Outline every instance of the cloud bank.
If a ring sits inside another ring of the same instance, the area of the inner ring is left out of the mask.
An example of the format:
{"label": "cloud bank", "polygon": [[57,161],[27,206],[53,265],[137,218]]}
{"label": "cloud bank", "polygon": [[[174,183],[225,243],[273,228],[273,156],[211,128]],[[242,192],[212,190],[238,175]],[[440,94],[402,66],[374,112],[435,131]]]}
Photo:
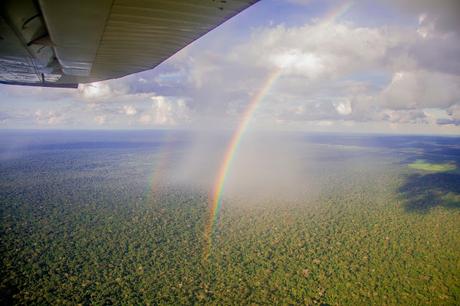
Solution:
{"label": "cloud bank", "polygon": [[[400,132],[415,131],[446,133],[458,133],[458,111],[460,103],[460,25],[454,10],[460,6],[457,1],[404,1],[379,2],[358,1],[346,13],[331,19],[326,17],[333,8],[339,4],[334,1],[286,1],[286,6],[292,10],[293,17],[298,11],[323,5],[325,9],[310,14],[306,19],[292,23],[289,14],[285,15],[286,22],[268,22],[257,15],[258,6],[271,6],[270,1],[258,4],[249,11],[242,23],[252,23],[250,29],[226,25],[181,51],[158,68],[117,80],[81,85],[77,91],[36,89],[19,90],[11,87],[3,87],[3,98],[13,102],[31,99],[46,101],[43,105],[38,102],[32,111],[12,107],[2,110],[0,124],[5,127],[24,124],[28,121],[30,126],[132,128],[183,127],[214,128],[232,128],[252,98],[258,91],[269,74],[276,70],[280,70],[280,75],[263,100],[253,119],[255,126],[262,128],[311,129],[359,131],[365,126],[372,130],[384,131],[401,125]],[[373,5],[379,5],[379,12],[367,9]],[[368,20],[373,18],[380,21],[372,23]]]}

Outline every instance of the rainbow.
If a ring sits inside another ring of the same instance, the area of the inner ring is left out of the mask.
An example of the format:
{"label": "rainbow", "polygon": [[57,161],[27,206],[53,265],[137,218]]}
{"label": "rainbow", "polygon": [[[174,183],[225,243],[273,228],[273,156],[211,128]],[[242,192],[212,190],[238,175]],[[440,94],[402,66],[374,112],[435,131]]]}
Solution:
{"label": "rainbow", "polygon": [[336,19],[343,15],[354,5],[354,1],[344,1],[339,5],[335,7],[326,14],[321,20],[320,24],[322,25],[326,25],[336,21]]}
{"label": "rainbow", "polygon": [[[243,135],[246,130],[257,107],[269,91],[269,90],[281,73],[281,69],[278,68],[268,75],[268,76],[258,91],[252,98],[229,142],[221,165],[218,172],[217,179],[215,182],[211,196],[210,207],[210,217],[207,225],[205,229],[205,242],[206,248],[204,254],[205,259],[208,258],[211,247],[213,230],[218,218],[222,203],[222,197],[226,180],[230,169],[239,147]],[[326,25],[331,23],[344,14],[353,6],[354,2],[352,1],[344,1],[341,5],[335,7],[326,14],[322,19],[319,25]]]}
{"label": "rainbow", "polygon": [[[213,230],[214,224],[216,224],[220,209],[222,205],[222,196],[224,189],[225,183],[229,173],[229,170],[234,160],[240,144],[243,135],[246,130],[257,107],[269,91],[272,85],[279,76],[281,71],[279,68],[270,73],[256,94],[252,98],[233,134],[225,152],[223,160],[218,172],[217,179],[215,183],[211,197],[210,219],[206,228],[205,239],[207,243],[207,248],[208,250],[212,239],[211,237]],[[209,254],[207,249],[205,253],[205,258]]]}

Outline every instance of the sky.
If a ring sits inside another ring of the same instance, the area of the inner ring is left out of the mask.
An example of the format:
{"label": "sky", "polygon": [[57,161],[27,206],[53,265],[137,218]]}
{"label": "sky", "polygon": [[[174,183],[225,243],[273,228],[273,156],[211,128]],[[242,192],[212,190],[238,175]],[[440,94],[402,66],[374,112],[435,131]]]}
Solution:
{"label": "sky", "polygon": [[262,0],[180,51],[156,68],[118,79],[82,85],[77,89],[63,89],[0,85],[0,129],[7,129],[220,129],[231,130],[235,128],[254,96],[258,95],[270,77],[276,74],[271,83],[265,90],[250,121],[250,128],[257,130],[279,130],[363,133],[438,134],[460,135],[460,22],[456,12],[460,12],[460,2],[454,0],[346,1],[320,0]]}

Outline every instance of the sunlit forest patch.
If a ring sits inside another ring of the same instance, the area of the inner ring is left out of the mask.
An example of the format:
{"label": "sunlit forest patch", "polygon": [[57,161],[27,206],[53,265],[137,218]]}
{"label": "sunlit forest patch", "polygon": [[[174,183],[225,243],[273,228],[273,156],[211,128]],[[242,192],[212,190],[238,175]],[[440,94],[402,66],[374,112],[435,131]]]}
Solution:
{"label": "sunlit forest patch", "polygon": [[[159,305],[202,304],[218,305],[243,304],[414,305],[418,304],[455,305],[460,302],[460,234],[459,177],[456,171],[417,173],[400,165],[414,156],[401,146],[408,139],[355,137],[342,139],[311,136],[299,139],[301,151],[298,167],[307,174],[296,186],[298,192],[290,198],[267,192],[267,196],[255,197],[243,192],[224,193],[222,209],[219,214],[209,244],[204,235],[209,219],[209,189],[190,181],[175,181],[165,176],[179,163],[181,152],[190,152],[179,142],[170,146],[166,161],[162,143],[123,146],[122,141],[108,145],[60,145],[29,148],[19,156],[2,159],[0,166],[0,207],[1,267],[0,304],[73,304],[94,305],[108,304]],[[450,149],[443,149],[442,140],[430,139],[431,147],[420,146],[420,151],[432,154],[431,148],[436,147],[436,161],[452,160],[452,142],[448,143]],[[349,145],[364,148],[355,150],[341,149]]]}
{"label": "sunlit forest patch", "polygon": [[430,163],[424,160],[419,159],[414,162],[408,165],[409,167],[413,169],[426,171],[433,172],[442,172],[451,171],[456,169],[456,165],[452,163]]}

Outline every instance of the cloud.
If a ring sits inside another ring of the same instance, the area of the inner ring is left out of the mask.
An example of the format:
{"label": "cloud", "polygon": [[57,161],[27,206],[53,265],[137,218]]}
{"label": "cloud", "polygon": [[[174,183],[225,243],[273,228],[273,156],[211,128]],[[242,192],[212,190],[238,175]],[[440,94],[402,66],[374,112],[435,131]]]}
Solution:
{"label": "cloud", "polygon": [[246,64],[272,69],[277,68],[284,68],[283,73],[289,75],[301,75],[311,79],[323,80],[329,78],[337,77],[351,72],[381,65],[387,50],[397,45],[404,32],[387,29],[356,27],[346,24],[333,22],[325,24],[316,22],[297,27],[288,27],[281,25],[257,30],[249,43],[236,48],[233,53],[234,58],[241,60]]}
{"label": "cloud", "polygon": [[452,117],[454,119],[460,119],[460,102],[450,107],[447,111],[448,115]]}
{"label": "cloud", "polygon": [[422,71],[403,71],[395,73],[390,83],[382,92],[379,97],[384,107],[395,109],[419,109],[436,107],[441,108],[448,108],[460,100],[460,77],[436,72]]}
{"label": "cloud", "polygon": [[[256,29],[248,40],[235,45],[225,52],[200,51],[200,52],[189,51],[180,64],[190,78],[181,86],[186,87],[197,114],[222,118],[223,122],[230,117],[237,117],[247,106],[248,102],[264,84],[264,80],[275,70],[281,70],[281,74],[276,80],[265,97],[258,113],[260,118],[272,117],[276,120],[286,121],[340,119],[344,116],[353,115],[353,104],[351,100],[355,94],[344,96],[344,89],[337,90],[348,76],[371,70],[379,70],[386,62],[386,55],[388,51],[407,39],[405,31],[386,29],[357,27],[349,24],[335,23],[322,24],[317,21],[299,26],[276,25]],[[304,112],[291,111],[300,107],[304,108]],[[364,93],[369,96],[375,93]]]}
{"label": "cloud", "polygon": [[[182,59],[194,89],[189,90],[198,110],[208,112],[208,115],[237,117],[245,108],[251,96],[263,85],[263,81],[274,70],[281,69],[281,74],[263,100],[254,120],[271,118],[275,122],[341,121],[392,122],[430,124],[437,122],[426,117],[425,110],[429,108],[447,109],[459,101],[460,93],[456,64],[460,63],[457,50],[459,41],[453,32],[444,32],[444,27],[432,26],[427,22],[440,22],[432,14],[443,15],[440,10],[429,11],[431,4],[423,3],[422,10],[415,9],[416,5],[408,2],[405,9],[413,14],[416,24],[373,26],[361,26],[357,23],[334,21],[327,23],[314,20],[299,26],[273,25],[258,28],[254,30],[249,40],[236,44],[225,52],[196,52],[189,50],[187,56]],[[437,54],[438,47],[442,47],[442,52]],[[227,111],[218,113],[223,109]]]}
{"label": "cloud", "polygon": [[139,119],[139,122],[142,124],[147,125],[152,123],[153,119],[152,120],[152,115],[147,113],[142,115],[141,115]]}
{"label": "cloud", "polygon": [[275,66],[284,71],[284,73],[299,74],[305,76],[309,78],[314,78],[318,76],[323,72],[325,68],[320,57],[313,53],[302,53],[300,50],[292,49],[287,51],[278,53],[271,56],[271,60]]}
{"label": "cloud", "polygon": [[34,114],[36,122],[40,125],[57,125],[64,122],[65,118],[65,115],[57,112],[55,111],[45,111],[38,109]]}
{"label": "cloud", "polygon": [[100,125],[104,125],[106,122],[106,118],[107,120],[106,116],[102,115],[99,115],[94,117],[94,122],[95,120],[96,124]]}
{"label": "cloud", "polygon": [[460,32],[460,21],[458,17],[458,13],[460,10],[460,2],[456,0],[440,0],[436,1],[428,0],[391,0],[389,1],[385,1],[390,3],[394,6],[416,16],[422,16],[419,20],[420,25],[423,26],[431,25],[436,30],[442,32]]}
{"label": "cloud", "polygon": [[128,116],[133,116],[137,114],[137,109],[132,105],[123,105],[122,112],[123,113]]}
{"label": "cloud", "polygon": [[[170,60],[154,69],[119,79],[80,85],[78,91],[40,91],[36,88],[29,91],[30,100],[38,96],[45,103],[52,101],[71,103],[79,110],[68,115],[78,117],[75,121],[92,126],[96,123],[119,127],[149,127],[193,124],[227,128],[236,122],[254,96],[267,86],[266,80],[275,71],[280,71],[279,75],[267,90],[253,118],[254,124],[269,127],[293,124],[297,126],[352,126],[356,123],[394,123],[436,125],[451,125],[457,122],[460,93],[460,33],[454,8],[460,3],[448,0],[438,2],[401,0],[380,1],[378,8],[389,10],[382,13],[378,23],[350,19],[362,4],[364,9],[376,2],[368,0],[358,1],[345,17],[323,22],[320,17],[337,2],[329,1],[323,5],[300,0],[291,0],[295,3],[313,5],[312,12],[320,12],[320,16],[311,16],[308,21],[288,20],[283,25],[272,22],[254,23],[250,35],[241,35],[233,29],[219,28],[219,43],[203,39],[183,50]],[[42,124],[63,124],[69,120],[60,117],[58,107],[52,107],[55,111],[33,116]],[[23,99],[28,96],[20,91],[14,92],[8,88],[7,93]],[[387,18],[395,12],[407,19]],[[297,11],[309,7],[294,6]]]}
{"label": "cloud", "polygon": [[146,125],[176,125],[180,123],[185,123],[189,120],[190,116],[190,110],[187,105],[186,101],[180,98],[159,96],[152,96],[151,99],[153,102],[150,110],[145,111],[139,118],[139,123]]}
{"label": "cloud", "polygon": [[447,113],[448,117],[444,118],[440,118],[437,120],[437,124],[442,125],[450,125],[459,126],[460,124],[460,103],[454,105],[447,110]]}
{"label": "cloud", "polygon": [[427,117],[425,113],[423,111],[417,110],[385,110],[382,114],[382,119],[388,121],[392,123],[428,123]]}
{"label": "cloud", "polygon": [[[457,47],[453,37],[441,35],[437,27],[425,23],[432,17],[419,14],[420,20],[417,26],[390,26],[368,27],[350,23],[333,21],[326,24],[316,20],[298,26],[272,25],[255,29],[249,39],[235,44],[224,51],[191,47],[172,63],[156,73],[148,72],[108,82],[105,86],[83,87],[83,98],[89,101],[103,101],[108,103],[98,104],[97,110],[109,113],[110,105],[119,104],[117,112],[126,115],[142,126],[173,125],[202,121],[211,117],[224,126],[230,120],[236,120],[245,109],[250,100],[264,84],[264,80],[273,70],[281,70],[280,75],[265,96],[254,119],[280,123],[299,122],[324,122],[345,121],[408,123],[426,124],[437,121],[427,119],[424,110],[428,108],[446,109],[458,102],[460,82],[452,67],[435,58],[436,45],[443,45],[446,54],[454,54]],[[374,75],[383,76],[375,80]]]}
{"label": "cloud", "polygon": [[427,34],[420,39],[416,40],[413,44],[408,47],[408,56],[414,59],[419,69],[423,69],[460,76],[460,57],[457,55],[460,54],[460,33],[457,34],[453,33],[432,33],[429,35]]}
{"label": "cloud", "polygon": [[351,104],[349,100],[347,98],[346,100],[334,104],[335,107],[337,112],[341,115],[347,115],[351,114],[352,110]]}
{"label": "cloud", "polygon": [[92,101],[103,100],[101,99],[107,98],[113,95],[113,91],[111,87],[105,82],[93,82],[95,83],[85,84],[80,84],[78,90],[81,94],[83,98]]}

